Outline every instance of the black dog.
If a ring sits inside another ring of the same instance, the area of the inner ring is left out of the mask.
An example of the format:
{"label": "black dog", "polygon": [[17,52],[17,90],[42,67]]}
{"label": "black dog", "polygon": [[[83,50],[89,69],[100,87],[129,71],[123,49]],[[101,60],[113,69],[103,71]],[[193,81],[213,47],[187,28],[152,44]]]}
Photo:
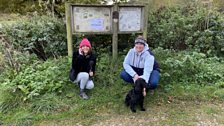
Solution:
{"label": "black dog", "polygon": [[145,111],[145,108],[143,106],[144,101],[144,97],[146,94],[146,83],[144,79],[140,78],[136,80],[134,85],[134,89],[130,90],[126,96],[125,101],[125,103],[128,107],[130,104],[130,108],[132,112],[136,112],[136,105],[139,104],[141,108],[141,111]]}

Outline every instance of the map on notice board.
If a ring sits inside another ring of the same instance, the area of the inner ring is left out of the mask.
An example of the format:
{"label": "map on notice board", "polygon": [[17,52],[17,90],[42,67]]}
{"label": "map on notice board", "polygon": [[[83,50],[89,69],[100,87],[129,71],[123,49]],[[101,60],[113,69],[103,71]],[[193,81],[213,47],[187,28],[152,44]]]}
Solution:
{"label": "map on notice board", "polygon": [[141,28],[143,20],[142,22],[142,11],[141,7],[121,7],[119,11],[119,31],[139,31],[143,28]]}
{"label": "map on notice board", "polygon": [[107,7],[94,7],[74,6],[73,9],[73,31],[76,32],[110,32],[111,30],[112,23],[111,20],[111,8]]}

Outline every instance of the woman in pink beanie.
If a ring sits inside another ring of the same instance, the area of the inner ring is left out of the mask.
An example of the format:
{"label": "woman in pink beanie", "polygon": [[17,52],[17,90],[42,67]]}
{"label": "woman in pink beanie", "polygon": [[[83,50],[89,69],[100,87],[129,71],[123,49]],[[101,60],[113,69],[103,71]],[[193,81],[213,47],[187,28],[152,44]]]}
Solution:
{"label": "woman in pink beanie", "polygon": [[79,48],[79,50],[74,52],[73,54],[72,61],[72,68],[70,72],[70,76],[69,76],[71,81],[79,84],[80,88],[80,91],[79,96],[84,99],[89,99],[89,98],[86,94],[85,90],[88,89],[92,89],[94,86],[94,82],[93,84],[92,78],[95,72],[96,58],[97,57],[93,54],[91,49],[92,49],[91,45],[88,39],[84,38],[81,42]]}

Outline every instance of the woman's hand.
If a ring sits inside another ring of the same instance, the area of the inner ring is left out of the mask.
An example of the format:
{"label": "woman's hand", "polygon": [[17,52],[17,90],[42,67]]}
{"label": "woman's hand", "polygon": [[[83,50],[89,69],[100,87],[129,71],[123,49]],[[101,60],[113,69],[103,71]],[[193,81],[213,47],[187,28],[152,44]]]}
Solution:
{"label": "woman's hand", "polygon": [[138,74],[135,74],[133,79],[134,81],[134,82],[141,77],[138,76]]}
{"label": "woman's hand", "polygon": [[92,78],[93,75],[93,72],[89,72],[89,74]]}
{"label": "woman's hand", "polygon": [[79,48],[79,54],[82,55],[83,55],[83,52],[81,48]]}

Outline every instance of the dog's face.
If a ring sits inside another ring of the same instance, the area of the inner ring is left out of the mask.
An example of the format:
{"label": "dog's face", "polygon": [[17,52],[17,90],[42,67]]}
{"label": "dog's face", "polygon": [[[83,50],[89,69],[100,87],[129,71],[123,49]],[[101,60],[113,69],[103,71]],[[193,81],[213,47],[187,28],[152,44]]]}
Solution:
{"label": "dog's face", "polygon": [[140,93],[145,91],[146,87],[146,83],[144,79],[140,78],[135,81],[134,89],[135,91]]}

